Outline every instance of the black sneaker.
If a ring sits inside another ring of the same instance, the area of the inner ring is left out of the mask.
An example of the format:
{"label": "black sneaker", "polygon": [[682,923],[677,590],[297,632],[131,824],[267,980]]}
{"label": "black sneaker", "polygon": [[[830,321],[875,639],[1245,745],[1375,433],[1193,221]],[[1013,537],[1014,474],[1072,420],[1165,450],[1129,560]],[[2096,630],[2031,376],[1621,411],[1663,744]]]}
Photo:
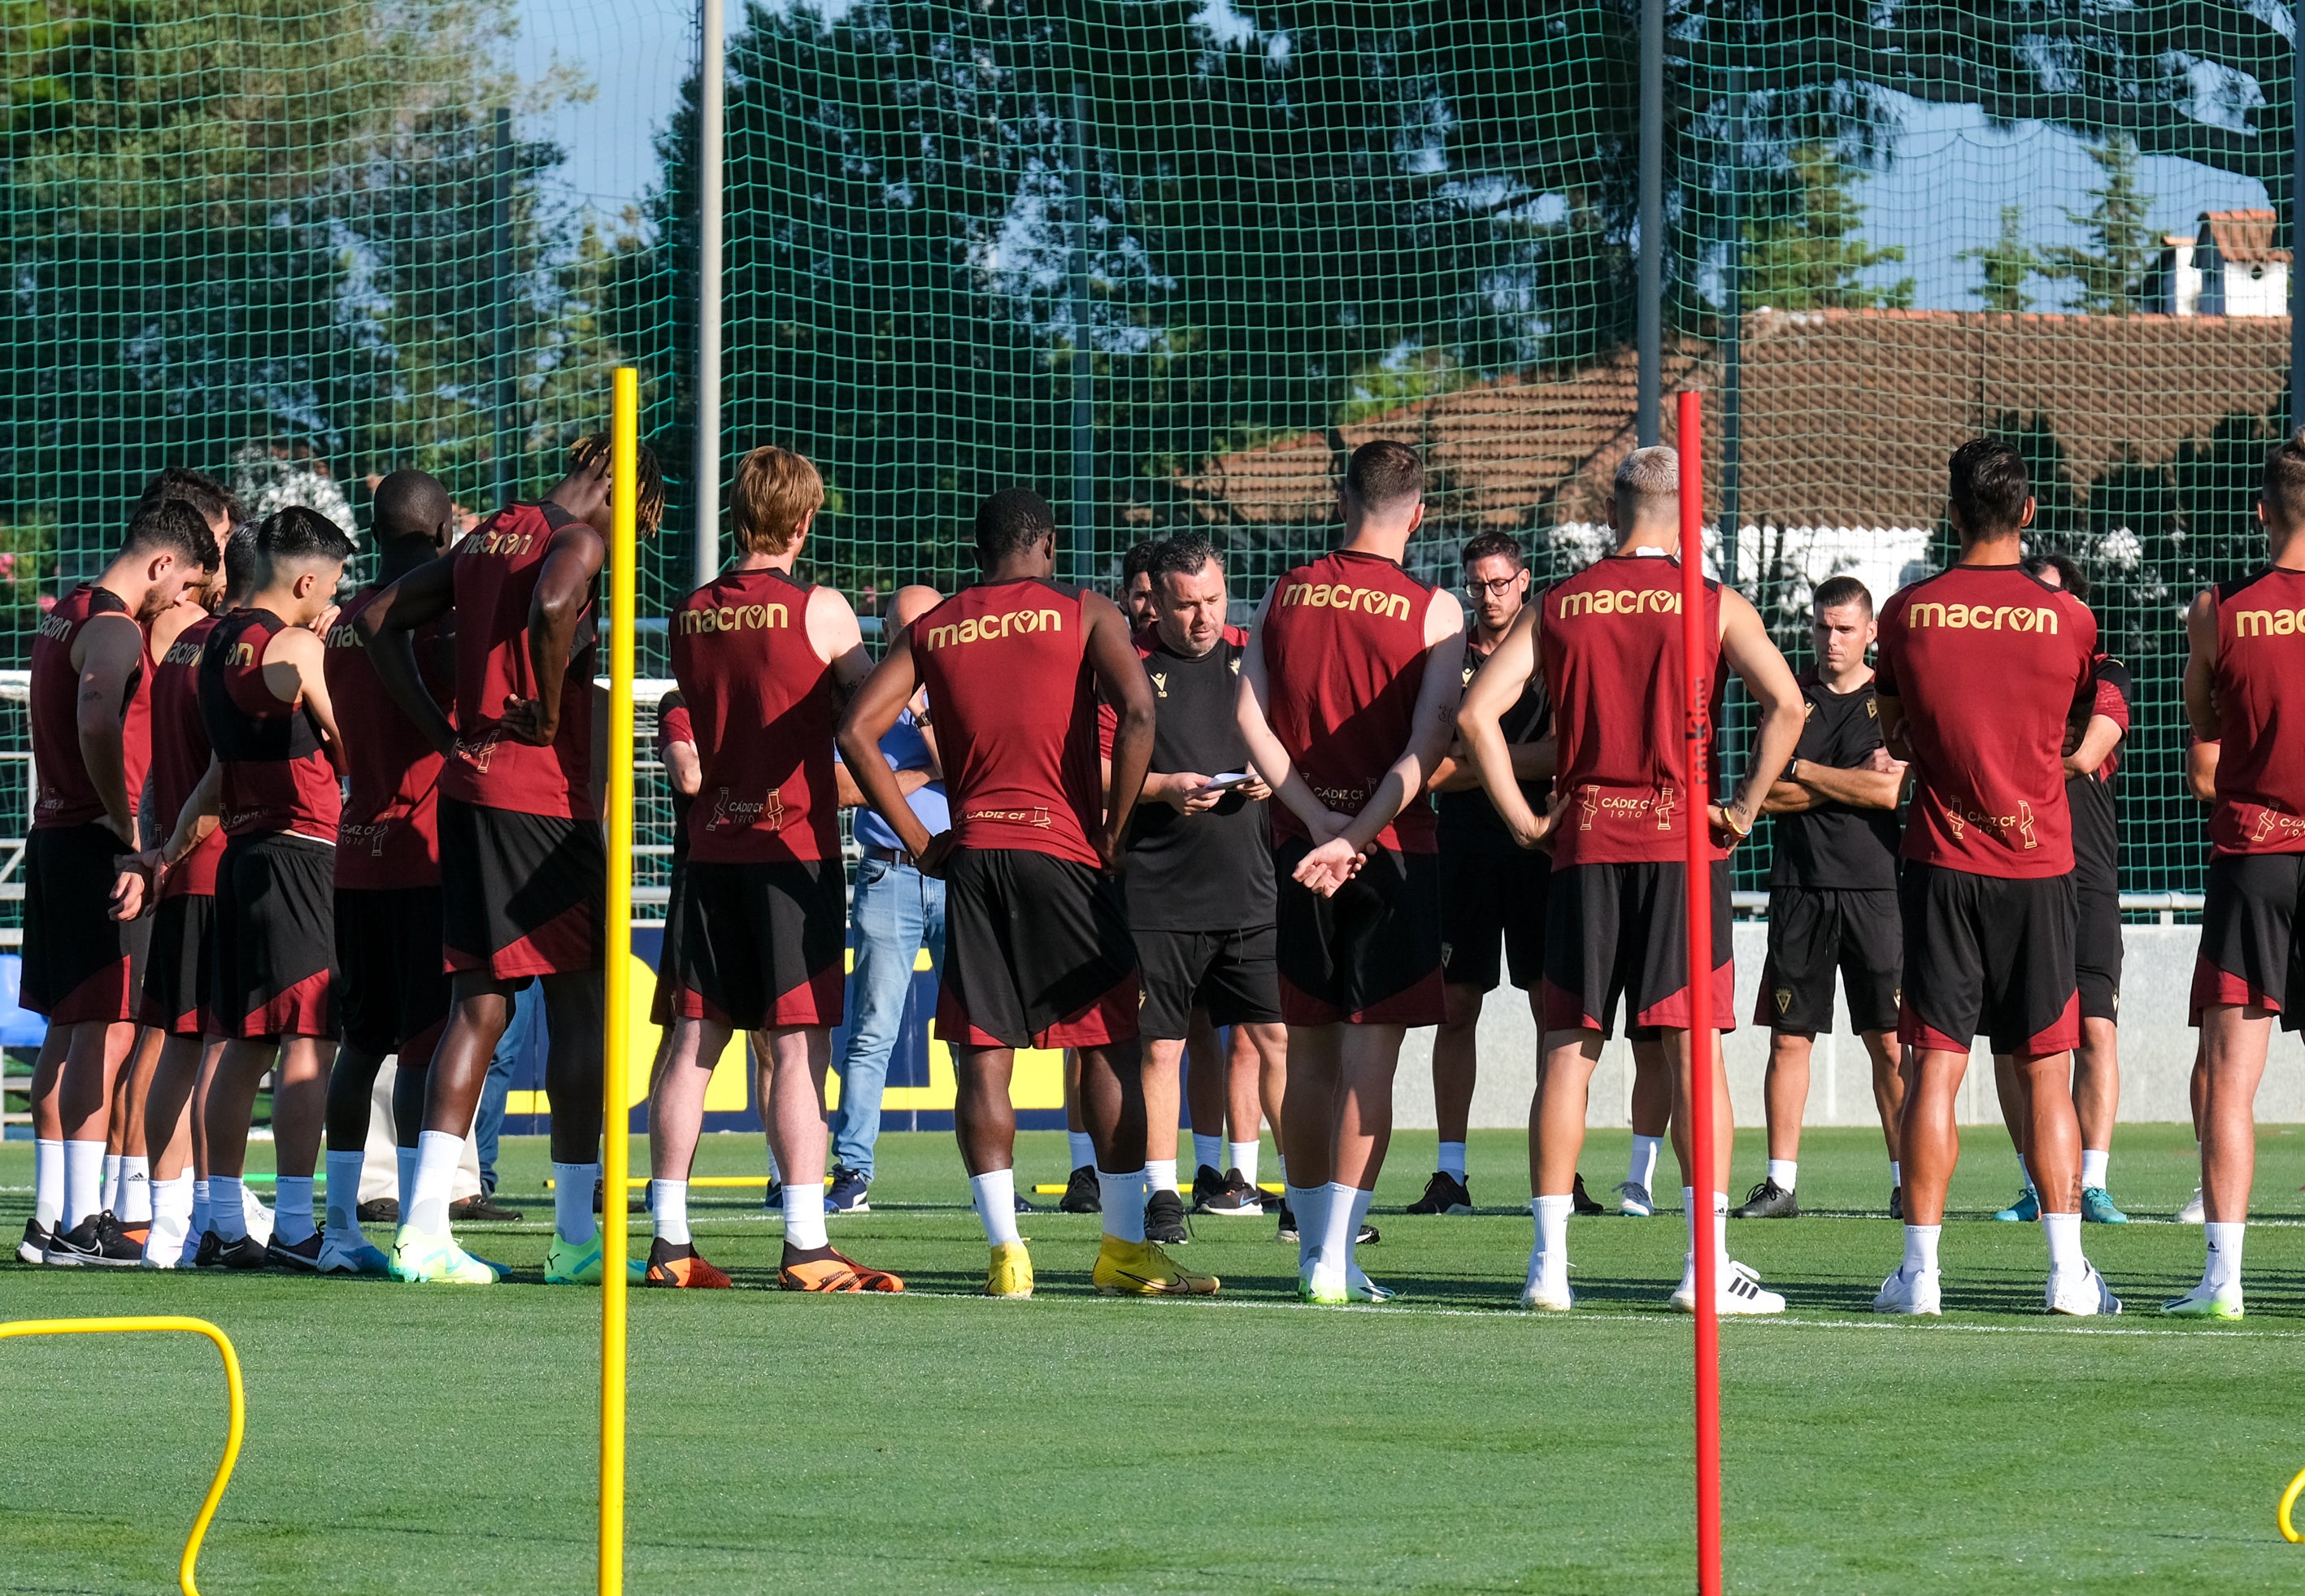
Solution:
{"label": "black sneaker", "polygon": [[829,1214],[861,1214],[870,1212],[868,1176],[844,1165],[836,1165],[826,1199],[826,1211]]}
{"label": "black sneaker", "polygon": [[357,1204],[356,1217],[362,1224],[389,1224],[396,1226],[400,1218],[400,1210],[396,1197],[383,1197]]}
{"label": "black sneaker", "polygon": [[219,1260],[222,1244],[220,1237],[212,1229],[203,1233],[196,1249],[191,1267],[196,1269],[209,1269],[220,1267]]}
{"label": "black sneaker", "polygon": [[1070,1174],[1065,1193],[1059,1204],[1059,1212],[1083,1214],[1101,1213],[1101,1196],[1095,1167],[1091,1165],[1076,1167]]}
{"label": "black sneaker", "polygon": [[29,1264],[40,1264],[44,1262],[47,1250],[54,1236],[53,1228],[39,1222],[36,1217],[27,1220],[17,1252],[20,1261]]}
{"label": "black sneaker", "polygon": [[196,1261],[196,1268],[240,1272],[263,1269],[268,1261],[267,1246],[247,1235],[226,1240],[211,1231],[205,1235]]}
{"label": "black sneaker", "polygon": [[1014,1210],[1017,1215],[1028,1215],[1041,1211],[1038,1207],[1019,1193],[1015,1193],[1012,1189],[1012,1197]]}
{"label": "black sneaker", "polygon": [[324,1233],[317,1227],[304,1241],[295,1244],[284,1243],[276,1235],[265,1247],[266,1259],[272,1266],[290,1273],[317,1273]]}
{"label": "black sneaker", "polygon": [[1376,1227],[1364,1221],[1360,1226],[1356,1239],[1356,1244],[1364,1246],[1376,1244],[1381,1241],[1381,1234]]}
{"label": "black sneaker", "polygon": [[1192,1188],[1192,1212],[1200,1213],[1207,1211],[1206,1203],[1224,1193],[1226,1187],[1225,1177],[1211,1166],[1200,1165],[1195,1174]]}
{"label": "black sneaker", "polygon": [[1888,1205],[1889,1216],[1892,1220],[1901,1221],[1904,1217],[1904,1206],[1902,1201],[1901,1184],[1892,1185]]}
{"label": "black sneaker", "polygon": [[1144,1214],[1145,1238],[1148,1242],[1163,1245],[1176,1245],[1189,1242],[1181,1197],[1175,1191],[1162,1190],[1152,1193],[1147,1200]]}
{"label": "black sneaker", "polygon": [[495,1202],[492,1193],[484,1193],[478,1195],[451,1202],[447,1211],[451,1221],[507,1222],[520,1221],[523,1217],[523,1211],[509,1209]]}
{"label": "black sneaker", "polygon": [[141,1262],[141,1246],[132,1244],[120,1233],[108,1212],[89,1216],[69,1232],[52,1234],[42,1261],[55,1267],[133,1268]]}
{"label": "black sneaker", "polygon": [[1296,1218],[1288,1203],[1285,1193],[1278,1210],[1278,1228],[1277,1240],[1282,1243],[1297,1243],[1300,1238]]}
{"label": "black sneaker", "polygon": [[1731,1217],[1745,1218],[1782,1218],[1798,1217],[1799,1210],[1794,1192],[1778,1185],[1772,1177],[1752,1187],[1744,1203],[1731,1210]]}
{"label": "black sneaker", "polygon": [[[1264,1211],[1263,1194],[1235,1167],[1221,1177],[1218,1189],[1204,1200],[1199,1197],[1200,1180],[1195,1181],[1196,1199],[1193,1212],[1216,1217],[1258,1217]],[[1203,1174],[1212,1173],[1204,1168]]]}
{"label": "black sneaker", "polygon": [[1597,1217],[1606,1211],[1602,1204],[1590,1197],[1580,1172],[1574,1176],[1572,1194],[1572,1214],[1582,1217]]}
{"label": "black sneaker", "polygon": [[1437,1170],[1433,1173],[1422,1196],[1406,1210],[1412,1215],[1471,1214],[1474,1210],[1467,1184],[1446,1171]]}
{"label": "black sneaker", "polygon": [[782,1211],[784,1188],[780,1180],[771,1177],[764,1186],[763,1209],[771,1214],[780,1215]]}

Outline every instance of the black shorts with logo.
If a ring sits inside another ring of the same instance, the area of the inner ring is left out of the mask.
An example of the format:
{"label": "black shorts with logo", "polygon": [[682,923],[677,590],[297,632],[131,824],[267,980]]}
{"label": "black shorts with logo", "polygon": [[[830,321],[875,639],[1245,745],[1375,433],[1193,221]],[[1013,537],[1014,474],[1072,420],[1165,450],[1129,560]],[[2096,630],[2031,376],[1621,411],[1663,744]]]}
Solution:
{"label": "black shorts with logo", "polygon": [[1552,862],[1544,853],[1515,847],[1450,849],[1444,845],[1441,856],[1443,980],[1446,984],[1471,986],[1484,993],[1499,985],[1501,965],[1510,969],[1511,984],[1525,991],[1536,989],[1543,981],[1546,907]]}
{"label": "black shorts with logo", "polygon": [[1311,850],[1309,839],[1293,838],[1274,850],[1278,885],[1276,950],[1282,1016],[1290,1025],[1363,1024],[1436,1025],[1443,1017],[1439,856],[1375,847],[1368,852],[1358,872],[1332,896],[1325,898],[1293,879],[1293,871]]}
{"label": "black shorts with logo", "polygon": [[1280,1021],[1276,926],[1267,925],[1242,930],[1202,931],[1139,929],[1132,932],[1141,963],[1144,999],[1139,1016],[1141,1033],[1149,1040],[1182,1040],[1187,1036],[1192,1009],[1204,1008],[1212,1024],[1220,1027],[1243,1023],[1275,1023]]}
{"label": "black shorts with logo", "polygon": [[29,834],[25,853],[24,928],[19,1001],[55,1024],[134,1021],[138,1011],[144,959],[153,923],[149,915],[125,921],[112,920],[108,910],[117,875],[116,860],[133,852],[102,821],[78,826],[35,828]]}
{"label": "black shorts with logo", "polygon": [[683,926],[675,955],[679,960],[677,989],[669,996],[674,1013],[683,1017],[714,1019],[741,1031],[803,1026],[837,1026],[843,1017],[846,899],[844,870],[838,859],[821,862],[736,862],[687,861],[682,891]]}
{"label": "black shorts with logo", "polygon": [[2075,950],[2080,1012],[2083,1018],[2117,1020],[2124,951],[2118,890],[2092,886],[2077,887]]}
{"label": "black shorts with logo", "polygon": [[[1678,860],[1578,864],[1552,870],[1549,887],[1544,1011],[1546,1031],[1589,1029],[1612,1036],[1615,1008],[1623,998],[1629,1031],[1637,1035],[1660,1028],[1686,1029],[1690,1023],[1687,865]],[[1714,967],[1709,991],[1711,1024],[1720,1032],[1735,1029],[1731,872],[1725,858],[1712,864],[1709,903]]]}
{"label": "black shorts with logo", "polygon": [[211,995],[215,1033],[228,1039],[258,1040],[293,1035],[333,1038],[338,1030],[334,980],[334,845],[285,831],[234,836],[227,844],[217,868]]}
{"label": "black shorts with logo", "polygon": [[1778,1034],[1810,1037],[1833,1029],[1836,972],[1845,990],[1852,1025],[1859,1032],[1894,1030],[1898,1023],[1898,994],[1902,974],[1902,930],[1898,896],[1893,889],[1839,889],[1777,886],[1771,889],[1767,930],[1767,956],[1753,1020]]}
{"label": "black shorts with logo", "polygon": [[438,886],[378,889],[338,887],[334,896],[341,1030],[347,1045],[371,1057],[404,1053],[430,1057],[429,1043],[446,1024],[451,1004],[450,983],[442,960],[442,890]]}
{"label": "black shorts with logo", "polygon": [[2191,1023],[2198,1026],[2206,1007],[2224,1005],[2251,1006],[2278,1012],[2284,1031],[2305,1031],[2305,852],[2276,854],[2213,854],[2208,865],[2201,934],[2190,1005]]}
{"label": "black shorts with logo", "polygon": [[677,825],[669,872],[663,928],[650,1015],[651,1023],[660,1028],[670,1027],[678,1014],[676,1005],[679,986],[685,912],[686,876],[686,843],[685,825]]}
{"label": "black shorts with logo", "polygon": [[160,898],[153,913],[137,1021],[169,1035],[200,1037],[214,1030],[210,1013],[215,900],[212,895],[186,893]]}
{"label": "black shorts with logo", "polygon": [[2080,1044],[2080,1016],[2074,959],[2075,887],[2071,875],[2026,879],[1992,877],[1908,859],[1901,867],[1900,893],[1904,929],[1904,975],[1900,1018],[1900,1041],[1927,1049],[1969,1052],[1978,1035],[1985,1034],[1995,1053],[2037,1057],[2068,1050]]}
{"label": "black shorts with logo", "polygon": [[1139,1033],[1140,984],[1137,955],[1127,918],[1122,879],[1101,869],[1028,849],[956,849],[946,864],[946,950],[934,1024],[937,1038],[956,1048],[1093,1047],[1133,1040]]}
{"label": "black shorts with logo", "polygon": [[607,856],[597,820],[530,814],[464,802],[443,794],[438,802],[444,951],[450,972],[483,972],[498,981],[523,984],[532,976],[601,970]]}

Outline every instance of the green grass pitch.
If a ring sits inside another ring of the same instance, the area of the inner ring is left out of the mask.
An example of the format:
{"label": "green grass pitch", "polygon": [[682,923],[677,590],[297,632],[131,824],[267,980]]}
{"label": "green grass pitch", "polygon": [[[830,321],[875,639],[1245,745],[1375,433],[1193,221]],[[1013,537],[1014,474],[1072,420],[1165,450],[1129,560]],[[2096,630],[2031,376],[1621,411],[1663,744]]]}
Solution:
{"label": "green grass pitch", "polygon": [[[1404,1217],[1430,1165],[1430,1134],[1403,1134],[1392,1149],[1366,1266],[1408,1295],[1387,1308],[1313,1311],[1293,1302],[1293,1257],[1263,1220],[1204,1220],[1187,1255],[1227,1282],[1213,1303],[1098,1301],[1086,1289],[1096,1222],[1050,1214],[1028,1219],[1042,1294],[1029,1303],[971,1299],[984,1257],[948,1136],[889,1136],[872,1215],[832,1220],[834,1242],[910,1279],[902,1299],[634,1292],[631,1315],[629,1590],[1661,1592],[1691,1583],[1690,1324],[1663,1308],[1683,1248],[1681,1218],[1577,1220],[1570,1234],[1582,1310],[1543,1320],[1511,1312],[1529,1244],[1521,1136],[1484,1132],[1472,1144],[1476,1218]],[[2016,1183],[2000,1133],[1973,1130],[1944,1244],[1948,1315],[1935,1325],[1877,1322],[1864,1310],[1899,1252],[1877,1140],[1859,1132],[1810,1132],[1800,1189],[1819,1217],[1731,1225],[1731,1248],[1792,1300],[1784,1320],[1723,1325],[1726,1569],[1731,1591],[2298,1590],[2305,1556],[2273,1529],[2276,1495],[2305,1461],[2305,1133],[2265,1129],[2246,1323],[2211,1330],[2170,1325],[2149,1309],[2197,1278],[2201,1233],[2159,1223],[2088,1230],[2089,1249],[2133,1311],[2095,1324],[2044,1319],[2038,1230],[1986,1219]],[[0,1318],[182,1311],[215,1320],[236,1340],[250,1387],[249,1441],[200,1564],[207,1592],[572,1592],[591,1589],[598,1296],[535,1285],[549,1226],[540,1143],[510,1144],[507,1191],[528,1221],[469,1235],[527,1281],[474,1292],[293,1279],[0,1270]],[[163,1591],[222,1438],[223,1394],[212,1349],[192,1339],[117,1337],[0,1344],[0,1592]],[[2176,1128],[2124,1127],[2113,1189],[2139,1218],[2171,1213],[2192,1188],[2190,1139]],[[699,1242],[750,1288],[770,1278],[781,1228],[739,1193],[699,1192]],[[29,1209],[30,1148],[0,1147],[0,1219],[12,1241]],[[756,1173],[755,1138],[710,1137],[697,1173]],[[1595,1133],[1583,1166],[1596,1193],[1621,1175],[1625,1138]],[[1061,1139],[1022,1138],[1023,1178],[1062,1179]],[[1760,1145],[1740,1141],[1737,1187],[1757,1175]]]}

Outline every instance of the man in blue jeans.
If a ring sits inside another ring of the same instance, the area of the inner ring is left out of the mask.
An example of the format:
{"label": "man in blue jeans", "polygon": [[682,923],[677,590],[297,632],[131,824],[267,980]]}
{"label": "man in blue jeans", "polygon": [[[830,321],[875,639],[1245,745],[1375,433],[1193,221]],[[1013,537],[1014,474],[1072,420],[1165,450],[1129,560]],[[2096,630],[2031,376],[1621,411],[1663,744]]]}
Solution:
{"label": "man in blue jeans", "polygon": [[[862,853],[851,904],[855,957],[847,1006],[852,1026],[838,1064],[840,1103],[833,1122],[832,1178],[826,1201],[829,1213],[866,1213],[885,1081],[910,992],[918,953],[924,947],[940,975],[943,963],[945,882],[922,874],[891,828],[867,803],[844,768],[838,770],[839,802],[854,810],[854,832]],[[917,817],[932,836],[949,826],[929,705],[917,697],[878,744]],[[916,585],[899,589],[892,601],[887,623],[892,635],[941,600],[936,590]]]}

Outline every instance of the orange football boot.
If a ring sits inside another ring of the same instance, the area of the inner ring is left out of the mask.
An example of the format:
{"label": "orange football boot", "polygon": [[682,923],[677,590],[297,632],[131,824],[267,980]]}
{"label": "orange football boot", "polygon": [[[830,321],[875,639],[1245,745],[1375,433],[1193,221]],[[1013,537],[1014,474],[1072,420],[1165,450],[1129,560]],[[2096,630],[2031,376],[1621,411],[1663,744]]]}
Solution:
{"label": "orange football boot", "polygon": [[[732,1288],[732,1278],[692,1249],[676,1249],[659,1239],[652,1243],[643,1283],[652,1286],[719,1289]],[[675,1255],[685,1251],[685,1256]]]}
{"label": "orange football boot", "polygon": [[780,1266],[778,1281],[784,1290],[809,1292],[862,1292],[900,1293],[906,1288],[901,1278],[891,1273],[862,1266],[829,1247],[821,1253]]}

